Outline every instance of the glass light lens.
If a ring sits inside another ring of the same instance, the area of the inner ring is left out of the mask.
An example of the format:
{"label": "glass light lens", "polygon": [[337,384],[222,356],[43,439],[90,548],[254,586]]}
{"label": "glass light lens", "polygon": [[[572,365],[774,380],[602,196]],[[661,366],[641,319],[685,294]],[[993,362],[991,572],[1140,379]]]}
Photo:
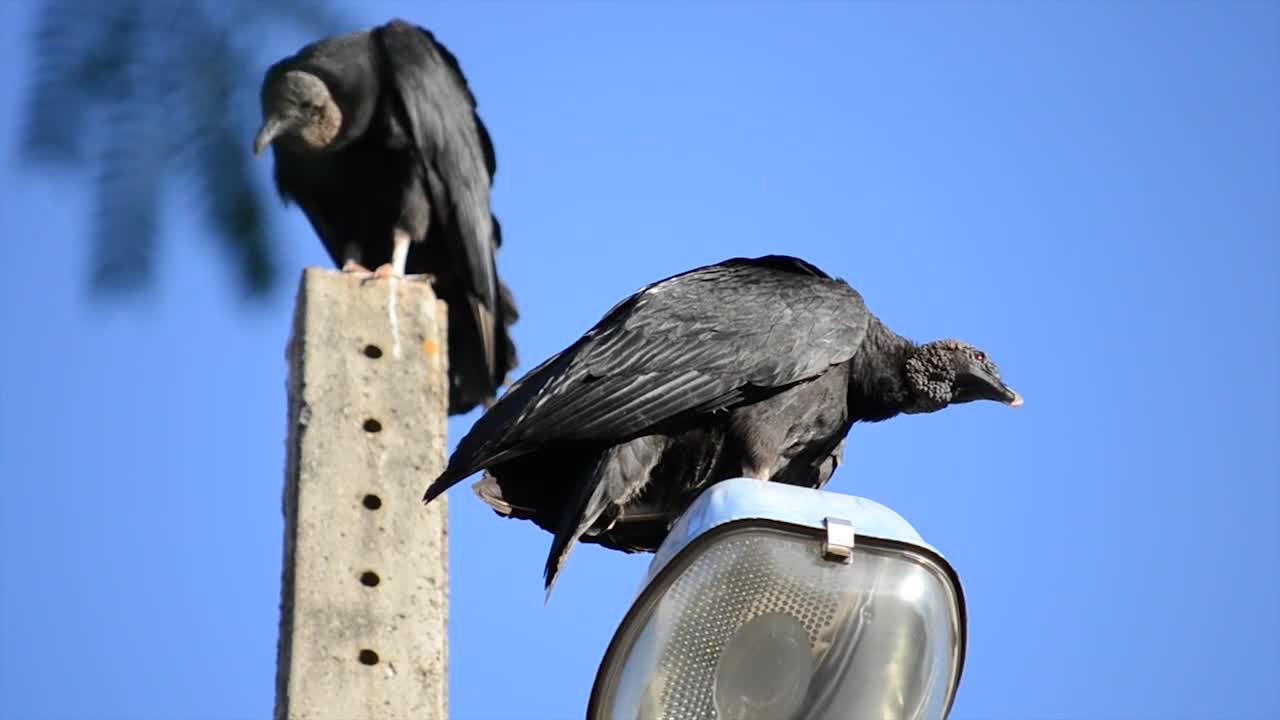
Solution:
{"label": "glass light lens", "polygon": [[743,525],[693,542],[655,580],[616,639],[598,679],[593,705],[597,720],[940,720],[948,710],[959,676],[964,643],[960,594],[947,571],[924,550],[860,537],[850,565],[822,559],[821,540],[812,535],[759,525]]}

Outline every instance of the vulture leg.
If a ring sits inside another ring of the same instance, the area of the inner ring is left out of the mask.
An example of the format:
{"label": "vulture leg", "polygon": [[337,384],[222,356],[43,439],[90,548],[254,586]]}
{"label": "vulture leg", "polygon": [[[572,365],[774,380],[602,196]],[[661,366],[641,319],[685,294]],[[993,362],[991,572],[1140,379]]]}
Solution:
{"label": "vulture leg", "polygon": [[354,243],[347,243],[344,249],[344,262],[342,266],[342,272],[367,276],[371,275],[371,271],[362,265],[360,261],[362,253],[360,247]]}
{"label": "vulture leg", "polygon": [[393,232],[392,261],[378,267],[374,272],[375,277],[387,277],[391,276],[404,277],[410,243],[410,234],[397,227]]}
{"label": "vulture leg", "polygon": [[767,482],[773,477],[773,471],[770,465],[765,463],[756,464],[746,460],[742,466],[740,477],[755,479],[763,482]]}

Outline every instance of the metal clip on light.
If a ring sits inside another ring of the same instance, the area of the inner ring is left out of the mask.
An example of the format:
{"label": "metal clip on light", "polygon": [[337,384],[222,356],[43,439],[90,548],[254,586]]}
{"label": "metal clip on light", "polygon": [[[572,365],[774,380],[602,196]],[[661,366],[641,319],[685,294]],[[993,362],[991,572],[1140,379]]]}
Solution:
{"label": "metal clip on light", "polygon": [[855,533],[853,524],[847,520],[833,517],[826,517],[823,521],[826,533],[823,545],[823,555],[826,560],[848,564],[852,562],[853,551],[855,544]]}

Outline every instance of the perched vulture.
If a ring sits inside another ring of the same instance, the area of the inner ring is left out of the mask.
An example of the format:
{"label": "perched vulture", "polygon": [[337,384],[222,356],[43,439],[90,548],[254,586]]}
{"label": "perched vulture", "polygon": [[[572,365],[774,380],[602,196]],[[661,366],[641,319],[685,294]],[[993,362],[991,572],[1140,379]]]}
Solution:
{"label": "perched vulture", "polygon": [[302,208],[335,264],[350,272],[378,276],[428,275],[439,297],[448,303],[450,414],[461,414],[482,403],[488,406],[518,360],[507,329],[518,317],[510,292],[498,278],[495,256],[501,241],[500,227],[490,208],[490,189],[497,162],[489,133],[476,113],[476,103],[455,57],[426,30],[395,19],[383,26],[319,40],[267,69],[261,91],[263,122],[254,142],[255,155],[271,144],[275,154],[274,179],[281,198]]}
{"label": "perched vulture", "polygon": [[742,476],[812,487],[825,485],[840,460],[844,439],[853,422],[885,420],[901,413],[927,413],[974,400],[992,400],[1017,407],[1023,400],[1003,382],[995,364],[980,349],[956,340],[940,340],[918,345],[892,331],[867,310],[858,291],[797,257],[775,256],[737,258],[686,272],[649,285],[614,307],[583,337],[512,384],[461,440],[443,473],[426,489],[426,503],[474,472],[486,471],[475,492],[501,515],[531,520],[554,535],[544,573],[548,593],[567,554],[578,539],[629,552],[656,550],[671,524],[703,489],[721,480]]}

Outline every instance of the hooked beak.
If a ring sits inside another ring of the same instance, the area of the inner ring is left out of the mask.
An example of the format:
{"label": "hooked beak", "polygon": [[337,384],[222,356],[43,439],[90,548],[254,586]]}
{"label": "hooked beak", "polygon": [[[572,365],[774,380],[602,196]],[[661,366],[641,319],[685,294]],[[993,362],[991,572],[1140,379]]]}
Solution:
{"label": "hooked beak", "polygon": [[1019,407],[1023,404],[1023,400],[1019,393],[1010,388],[997,378],[988,373],[983,368],[971,367],[963,373],[968,381],[967,383],[974,391],[977,398],[1001,402],[1011,407]]}
{"label": "hooked beak", "polygon": [[267,118],[258,132],[255,138],[254,145],[254,155],[257,156],[275,139],[284,132],[289,129],[290,123],[279,116],[274,115]]}

